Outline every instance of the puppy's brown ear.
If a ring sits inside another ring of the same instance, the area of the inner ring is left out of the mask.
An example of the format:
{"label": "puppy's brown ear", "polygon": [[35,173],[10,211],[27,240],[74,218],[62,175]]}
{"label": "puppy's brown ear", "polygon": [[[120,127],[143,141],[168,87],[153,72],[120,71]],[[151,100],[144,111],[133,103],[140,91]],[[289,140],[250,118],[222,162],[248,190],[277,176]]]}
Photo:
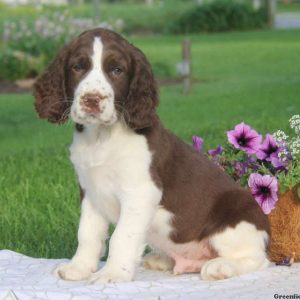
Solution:
{"label": "puppy's brown ear", "polygon": [[35,98],[35,106],[36,110],[41,118],[48,119],[48,121],[55,123],[63,123],[67,120],[68,116],[67,109],[69,108],[70,104],[66,96],[65,86],[66,78],[66,66],[68,54],[68,47],[64,47],[66,48],[61,49],[56,57],[49,65],[41,76],[37,80],[34,86],[33,94]]}
{"label": "puppy's brown ear", "polygon": [[155,109],[158,104],[159,100],[157,87],[153,75],[151,67],[149,63],[143,53],[132,45],[132,60],[133,68],[128,96],[125,102],[125,106],[126,112],[124,116],[126,123],[133,129],[141,129],[151,127],[154,123],[157,117]]}

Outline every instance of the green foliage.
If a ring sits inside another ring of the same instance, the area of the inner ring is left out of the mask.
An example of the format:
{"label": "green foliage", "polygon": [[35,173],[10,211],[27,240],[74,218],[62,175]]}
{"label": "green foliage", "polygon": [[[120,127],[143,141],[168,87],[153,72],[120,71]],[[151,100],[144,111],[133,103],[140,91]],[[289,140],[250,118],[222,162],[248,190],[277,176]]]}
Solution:
{"label": "green foliage", "polygon": [[[166,31],[169,23],[173,21],[190,8],[194,6],[194,0],[176,0],[154,1],[154,4],[150,6],[146,5],[144,1],[139,0],[130,2],[121,0],[114,3],[108,3],[101,0],[99,9],[100,19],[94,20],[96,25],[107,23],[111,25],[118,31],[131,34],[138,33],[162,33]],[[67,14],[73,19],[80,20],[89,19],[97,17],[95,11],[92,1],[82,5],[56,6],[54,5],[45,6],[15,6],[17,7],[4,6],[0,11],[0,36],[3,32],[3,26],[6,21],[15,22],[23,20],[27,23],[33,23],[33,21],[41,16],[50,16],[55,13],[60,14]],[[115,25],[121,21],[122,26]],[[56,25],[60,25],[59,21]]]}
{"label": "green foliage", "polygon": [[[224,143],[226,130],[243,120],[264,133],[273,132],[280,127],[288,133],[287,119],[300,111],[299,93],[300,95],[299,69],[294,67],[300,64],[300,44],[294,41],[300,40],[300,31],[269,31],[191,36],[192,44],[193,76],[201,82],[194,85],[190,94],[185,96],[181,94],[181,85],[161,87],[161,99],[159,114],[165,126],[189,143],[193,134],[201,135],[205,140],[205,144],[208,149]],[[0,249],[9,249],[33,256],[53,258],[71,257],[75,253],[77,228],[79,219],[79,193],[76,176],[69,158],[68,148],[72,139],[73,124],[70,122],[62,126],[57,126],[38,119],[33,107],[33,96],[20,94],[21,95],[0,95],[0,204],[1,208],[0,229]],[[141,38],[134,38],[130,40],[144,52],[152,64],[162,62],[170,66],[174,65],[181,57],[181,43],[183,36],[152,36]]]}
{"label": "green foliage", "polygon": [[14,80],[21,79],[29,77],[34,77],[44,68],[45,64],[44,60],[44,56],[34,57],[24,52],[14,50],[10,48],[4,48],[0,54],[0,79],[5,80]]}
{"label": "green foliage", "polygon": [[157,79],[161,79],[168,78],[172,77],[172,73],[171,66],[168,64],[164,62],[158,61],[159,62],[154,62],[152,65],[152,67],[154,74]]}
{"label": "green foliage", "polygon": [[26,77],[31,75],[33,77],[41,71],[49,62],[60,48],[75,35],[80,33],[87,28],[92,27],[90,21],[87,22],[75,23],[68,15],[55,13],[46,15],[30,20],[26,20],[22,19],[14,22],[6,21],[4,25],[2,53],[1,57],[3,61],[0,64],[3,68],[0,69],[0,77],[13,80]]}
{"label": "green foliage", "polygon": [[[66,43],[75,36],[85,30],[95,27],[108,26],[119,32],[128,33],[150,33],[163,32],[169,21],[174,19],[191,6],[191,3],[184,3],[178,0],[174,0],[173,5],[168,2],[155,2],[155,5],[148,6],[143,3],[126,4],[121,2],[112,4],[105,3],[101,4],[100,10],[101,14],[101,22],[94,19],[94,11],[92,5],[70,6],[66,11],[65,7],[43,6],[35,8],[31,6],[10,7],[4,6],[0,13],[0,35],[0,50],[2,61],[0,64],[0,77],[8,80],[12,80],[26,77],[30,74],[36,74],[50,61],[58,50]],[[39,61],[39,64],[32,64],[20,59],[14,55],[15,51],[22,52],[25,56],[29,55]],[[169,73],[167,64],[155,66],[155,73],[160,77],[166,77]]]}
{"label": "green foliage", "polygon": [[[150,7],[143,2],[133,1],[111,3],[103,2],[100,7],[100,22],[95,19],[95,11],[91,4],[67,6],[69,7],[60,6],[42,6],[34,7],[29,5],[13,7],[2,5],[0,12],[0,50],[2,61],[0,65],[0,77],[10,80],[27,77],[33,74],[37,74],[53,57],[58,50],[73,37],[86,29],[99,26],[108,25],[117,31],[125,34],[140,33],[145,34],[176,32],[220,31],[224,30],[254,28],[263,18],[263,10],[255,12],[247,5],[222,0],[195,7],[195,0],[185,1],[173,0],[171,1],[156,1]],[[168,65],[159,63],[159,65],[154,65],[155,74],[160,78],[165,78],[174,73]],[[34,57],[39,63],[30,63],[20,60],[14,54],[15,50]]]}
{"label": "green foliage", "polygon": [[283,192],[284,192],[293,188],[300,184],[300,162],[298,161],[294,161],[289,164],[289,171],[287,174],[283,172],[278,175],[278,179],[280,184],[280,191]]}
{"label": "green foliage", "polygon": [[212,32],[236,30],[242,30],[258,28],[262,28],[266,25],[267,17],[266,10],[262,8],[256,11],[252,8],[250,3],[238,2],[231,0],[215,0],[215,1],[206,3],[206,4],[194,7],[185,13],[169,26],[169,30],[174,33]]}
{"label": "green foliage", "polygon": [[10,80],[14,80],[26,77],[29,69],[30,69],[30,66],[27,60],[20,60],[16,57],[11,49],[4,49],[0,54],[0,79]]}

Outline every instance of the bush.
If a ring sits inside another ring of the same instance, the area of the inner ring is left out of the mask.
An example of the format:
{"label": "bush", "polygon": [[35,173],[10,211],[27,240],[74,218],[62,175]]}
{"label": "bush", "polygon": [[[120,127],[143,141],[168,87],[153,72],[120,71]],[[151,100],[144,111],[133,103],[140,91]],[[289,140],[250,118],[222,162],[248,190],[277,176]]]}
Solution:
{"label": "bush", "polygon": [[26,60],[20,60],[14,53],[11,49],[6,49],[5,51],[1,51],[0,56],[0,79],[10,80],[14,80],[27,77],[30,67],[29,62]]}
{"label": "bush", "polygon": [[258,28],[263,28],[267,21],[267,16],[266,9],[264,8],[258,10],[254,10],[250,5],[245,3],[235,2],[232,0],[215,0],[215,1],[199,6],[193,8],[185,13],[170,25],[169,31],[173,33],[186,33],[209,32],[215,32],[235,30],[242,30]]}
{"label": "bush", "polygon": [[[50,62],[55,54],[65,43],[78,34],[87,29],[94,27],[95,25],[91,19],[74,19],[65,14],[54,13],[48,16],[42,16],[33,20],[20,20],[15,22],[7,20],[4,24],[2,39],[2,46],[0,49],[0,78],[12,80],[34,76],[40,72],[42,68]],[[110,25],[101,23],[101,26],[106,27]]]}

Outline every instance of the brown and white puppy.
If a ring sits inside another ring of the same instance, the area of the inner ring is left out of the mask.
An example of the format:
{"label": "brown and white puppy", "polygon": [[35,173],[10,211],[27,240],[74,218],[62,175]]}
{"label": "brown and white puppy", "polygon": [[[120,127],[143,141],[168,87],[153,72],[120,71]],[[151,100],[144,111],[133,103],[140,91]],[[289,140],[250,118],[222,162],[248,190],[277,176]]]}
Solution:
{"label": "brown and white puppy", "polygon": [[[177,274],[185,272],[201,272],[202,279],[213,280],[226,278],[268,267],[266,248],[269,235],[269,227],[267,219],[248,191],[243,189],[203,155],[198,153],[170,132],[164,128],[156,113],[158,102],[158,92],[149,63],[142,52],[115,33],[104,29],[95,29],[83,33],[60,51],[54,60],[35,84],[34,93],[36,100],[35,105],[40,117],[55,123],[63,123],[70,116],[76,124],[73,142],[70,149],[72,161],[78,176],[83,196],[78,236],[78,248],[71,262],[57,268],[57,275],[67,280],[85,280],[106,283],[132,280],[146,244],[157,250],[158,254],[145,257],[145,265],[151,269],[173,270]],[[109,223],[117,224],[110,241],[109,256],[105,266],[97,272],[98,263],[103,251]]]}

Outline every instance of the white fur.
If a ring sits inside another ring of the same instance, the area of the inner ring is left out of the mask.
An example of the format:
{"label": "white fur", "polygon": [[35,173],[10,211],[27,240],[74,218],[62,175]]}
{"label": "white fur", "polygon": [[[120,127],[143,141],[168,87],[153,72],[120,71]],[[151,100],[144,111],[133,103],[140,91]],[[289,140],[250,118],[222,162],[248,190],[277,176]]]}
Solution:
{"label": "white fur", "polygon": [[96,272],[101,254],[105,252],[104,243],[107,235],[108,223],[97,211],[95,207],[88,197],[84,197],[81,208],[81,216],[78,233],[78,247],[76,253],[70,263],[60,265],[56,270],[59,276],[65,279],[72,280],[81,280],[89,278],[89,277],[92,272]]}
{"label": "white fur", "polygon": [[[175,244],[169,237],[173,229],[170,224],[173,217],[171,213],[160,207],[156,213],[148,233],[148,242],[154,249],[158,249],[158,254],[154,250],[154,255],[149,255],[145,258],[144,265],[148,268],[158,270],[170,270],[171,267],[170,256],[176,260],[176,256],[181,256],[195,261],[204,262],[201,271],[201,277],[205,280],[215,280],[228,278],[257,270],[265,269],[269,264],[265,248],[268,240],[267,232],[258,230],[254,225],[244,221],[240,223],[234,228],[229,227],[223,231],[199,242],[191,242],[183,244]],[[176,272],[176,264],[173,271]]]}
{"label": "white fur", "polygon": [[[98,240],[104,241],[108,222],[118,223],[110,242],[110,248],[108,260],[104,268],[90,277],[91,282],[110,282],[127,281],[133,278],[135,268],[144,250],[146,234],[161,197],[161,193],[152,180],[150,172],[151,154],[144,136],[137,134],[118,121],[113,126],[86,126],[82,133],[75,133],[73,143],[71,147],[71,159],[77,172],[81,186],[85,192],[86,196],[83,201],[83,208],[85,201],[90,202],[92,209],[92,219],[88,215],[91,211],[83,209],[81,219],[79,231],[79,247],[75,256],[72,260],[70,266],[57,270],[64,279],[85,278],[87,273],[91,276],[91,271],[98,262],[101,244]],[[99,231],[99,222],[102,222],[101,231]],[[84,275],[76,274],[76,270]],[[82,264],[86,259],[89,263]],[[65,272],[66,268],[73,271]]]}
{"label": "white fur", "polygon": [[[114,105],[114,93],[113,89],[111,85],[107,80],[104,74],[102,66],[103,48],[103,44],[100,37],[95,37],[93,45],[93,54],[91,57],[92,68],[87,75],[79,84],[75,90],[74,95],[74,100],[71,107],[71,116],[74,121],[81,124],[87,124],[85,123],[96,124],[107,124],[105,125],[113,124],[117,119],[117,114]],[[81,102],[81,98],[88,93],[98,93],[102,95],[105,99],[99,103],[100,111],[98,115],[91,115],[87,113],[82,109]]]}
{"label": "white fur", "polygon": [[214,235],[210,239],[210,243],[217,252],[220,257],[210,260],[204,264],[201,271],[201,275],[204,280],[212,280],[223,279],[257,270],[265,269],[269,264],[266,253],[265,246],[268,240],[268,236],[266,232],[257,230],[253,224],[243,221],[234,228],[229,227],[222,232]]}
{"label": "white fur", "polygon": [[169,212],[161,206],[157,210],[153,219],[153,221],[147,235],[147,239],[148,243],[152,248],[157,249],[171,257],[175,254],[181,254],[192,259],[201,259],[205,256],[210,254],[208,241],[209,240],[205,239],[199,242],[194,241],[186,243],[180,244],[175,243],[169,238],[173,230],[174,230],[171,224],[172,219],[175,218],[173,214]]}

